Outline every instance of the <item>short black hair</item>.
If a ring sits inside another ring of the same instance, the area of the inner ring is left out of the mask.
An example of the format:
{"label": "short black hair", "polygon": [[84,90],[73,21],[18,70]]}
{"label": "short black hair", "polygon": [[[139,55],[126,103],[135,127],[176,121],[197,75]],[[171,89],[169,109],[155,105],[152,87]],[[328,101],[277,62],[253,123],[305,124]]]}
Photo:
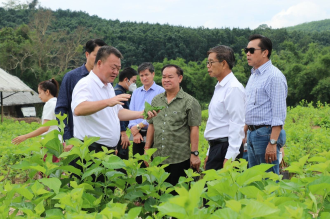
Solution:
{"label": "short black hair", "polygon": [[90,40],[86,43],[85,48],[85,52],[86,52],[90,53],[94,51],[94,50],[97,46],[102,47],[102,46],[107,45],[103,40],[99,39],[93,39],[91,40]]}
{"label": "short black hair", "polygon": [[216,58],[217,58],[219,62],[222,62],[224,60],[226,61],[230,69],[230,71],[233,67],[235,63],[235,57],[233,49],[227,46],[223,45],[219,45],[219,46],[214,47],[210,49],[207,53],[208,56],[211,53],[216,53]]}
{"label": "short black hair", "polygon": [[120,82],[124,81],[125,77],[126,78],[130,80],[132,77],[137,75],[138,74],[136,70],[130,67],[127,67],[123,69],[119,74],[119,80]]}
{"label": "short black hair", "polygon": [[165,68],[172,67],[176,68],[176,72],[178,75],[178,76],[182,75],[183,77],[183,71],[179,66],[172,64],[168,64],[164,66],[161,70],[161,71],[163,75],[163,71]]}
{"label": "short black hair", "polygon": [[117,57],[121,59],[123,58],[122,54],[120,52],[117,48],[110,46],[105,45],[107,46],[102,46],[98,51],[95,59],[95,63],[93,64],[97,65],[98,60],[104,61],[112,54],[113,54]]}
{"label": "short black hair", "polygon": [[258,34],[254,34],[250,36],[249,37],[249,42],[253,40],[260,39],[260,42],[258,46],[264,51],[264,50],[268,50],[268,56],[266,57],[270,58],[272,51],[272,41],[268,38],[262,35]]}
{"label": "short black hair", "polygon": [[147,69],[151,72],[149,73],[154,73],[155,71],[155,69],[152,63],[150,62],[145,62],[141,64],[138,68],[138,72],[140,75],[140,72],[145,70]]}

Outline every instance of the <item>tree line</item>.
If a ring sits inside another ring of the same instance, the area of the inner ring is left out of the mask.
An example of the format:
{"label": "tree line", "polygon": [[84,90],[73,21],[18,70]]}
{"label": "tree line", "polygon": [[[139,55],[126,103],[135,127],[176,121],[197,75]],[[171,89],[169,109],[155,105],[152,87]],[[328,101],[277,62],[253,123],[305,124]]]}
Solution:
{"label": "tree line", "polygon": [[60,82],[66,72],[83,64],[85,59],[83,51],[83,47],[86,41],[92,38],[101,38],[108,44],[114,46],[120,50],[124,56],[122,63],[123,67],[133,66],[135,69],[141,63],[146,61],[153,62],[156,68],[156,82],[161,83],[160,70],[165,64],[171,63],[178,64],[184,71],[183,89],[198,99],[203,105],[209,102],[212,96],[216,81],[208,76],[206,65],[206,52],[211,48],[220,44],[228,45],[234,49],[236,58],[236,64],[233,71],[242,84],[246,84],[249,77],[251,68],[247,64],[246,57],[242,50],[248,44],[248,36],[255,33],[263,34],[273,40],[274,51],[271,58],[273,62],[286,76],[289,88],[288,101],[288,106],[295,106],[300,100],[329,102],[330,98],[329,90],[330,78],[330,31],[316,32],[288,31],[284,28],[280,29],[273,29],[264,24],[254,30],[234,28],[213,29],[203,28],[190,28],[177,26],[131,22],[124,22],[102,19],[96,16],[90,16],[84,12],[73,12],[69,10],[61,10],[53,11],[41,8],[30,7],[10,9],[0,8],[0,67],[19,77],[26,83],[33,88],[37,87],[38,82],[54,77]]}

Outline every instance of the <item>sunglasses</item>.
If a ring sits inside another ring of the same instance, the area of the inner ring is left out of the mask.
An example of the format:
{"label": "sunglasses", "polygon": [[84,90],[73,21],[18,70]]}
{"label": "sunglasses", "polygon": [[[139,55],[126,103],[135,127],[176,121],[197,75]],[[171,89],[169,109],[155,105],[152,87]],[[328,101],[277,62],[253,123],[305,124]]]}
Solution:
{"label": "sunglasses", "polygon": [[262,50],[262,49],[248,48],[244,48],[244,52],[247,54],[249,52],[251,53],[249,54],[254,54],[255,50]]}

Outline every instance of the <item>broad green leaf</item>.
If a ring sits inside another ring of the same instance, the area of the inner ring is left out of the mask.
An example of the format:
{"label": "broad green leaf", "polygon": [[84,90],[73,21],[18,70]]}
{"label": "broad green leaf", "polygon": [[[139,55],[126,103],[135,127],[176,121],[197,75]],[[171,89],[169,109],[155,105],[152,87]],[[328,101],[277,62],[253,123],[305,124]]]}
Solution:
{"label": "broad green leaf", "polygon": [[109,157],[104,160],[106,161],[102,161],[103,166],[109,169],[118,169],[122,168],[126,166],[122,159],[117,156],[113,155],[109,155]]}
{"label": "broad green leaf", "polygon": [[309,193],[309,197],[312,199],[313,203],[313,209],[310,210],[313,210],[314,214],[315,213],[319,212],[316,210],[318,210],[317,203],[315,196],[311,193]]}
{"label": "broad green leaf", "polygon": [[184,218],[186,216],[186,212],[184,208],[175,204],[170,203],[166,202],[167,203],[162,204],[159,206],[157,206],[158,209],[161,214],[162,215],[166,215],[178,218]]}
{"label": "broad green leaf", "polygon": [[308,162],[325,162],[328,160],[324,157],[315,156],[309,159],[308,158]]}
{"label": "broad green leaf", "polygon": [[214,212],[209,218],[210,219],[237,219],[239,215],[238,213],[233,210],[229,208],[223,208],[225,209],[221,209]]}
{"label": "broad green leaf", "polygon": [[40,126],[42,127],[53,126],[57,126],[58,124],[57,120],[51,120],[49,121],[48,121],[45,123]]}
{"label": "broad green leaf", "polygon": [[242,214],[246,215],[252,218],[261,217],[265,217],[269,215],[275,214],[279,212],[279,209],[269,207],[269,206],[263,203],[251,199],[245,202],[246,206],[241,210]]}
{"label": "broad green leaf", "polygon": [[49,209],[51,210],[46,210],[46,218],[48,218],[52,217],[60,219],[64,218],[62,210],[58,209]]}
{"label": "broad green leaf", "polygon": [[16,189],[17,193],[18,193],[25,197],[26,199],[31,200],[32,200],[34,196],[27,188],[23,187]]}
{"label": "broad green leaf", "polygon": [[40,216],[45,210],[44,206],[44,202],[43,204],[44,201],[42,201],[33,209],[37,212],[35,213]]}
{"label": "broad green leaf", "polygon": [[51,189],[57,194],[59,193],[59,190],[61,186],[61,181],[57,178],[43,178],[38,181],[42,183]]}
{"label": "broad green leaf", "polygon": [[81,170],[72,166],[59,166],[58,169],[68,171],[71,173],[73,173],[77,175],[81,176],[82,172],[81,174]]}
{"label": "broad green leaf", "polygon": [[127,219],[136,219],[139,215],[142,209],[141,207],[137,207],[130,209],[127,216]]}
{"label": "broad green leaf", "polygon": [[240,186],[247,185],[253,182],[262,180],[262,174],[265,172],[274,165],[272,164],[260,164],[262,165],[257,165],[253,167],[248,169],[236,178],[236,181]]}
{"label": "broad green leaf", "polygon": [[82,180],[86,179],[85,178],[94,174],[97,176],[101,173],[99,172],[101,172],[105,169],[102,167],[98,167],[94,168],[91,168],[85,172],[82,176]]}
{"label": "broad green leaf", "polygon": [[59,133],[57,130],[50,131],[52,132],[47,133],[43,140],[41,141],[43,146],[48,149],[48,152],[58,157],[62,154],[63,150],[63,146],[58,137]]}
{"label": "broad green leaf", "polygon": [[228,200],[230,201],[226,201],[226,207],[227,207],[238,213],[239,213],[239,212],[241,209],[241,203],[235,200]]}
{"label": "broad green leaf", "polygon": [[265,193],[256,187],[254,186],[245,186],[247,187],[243,187],[238,190],[241,192],[249,198],[257,198],[258,194],[264,196],[265,194]]}

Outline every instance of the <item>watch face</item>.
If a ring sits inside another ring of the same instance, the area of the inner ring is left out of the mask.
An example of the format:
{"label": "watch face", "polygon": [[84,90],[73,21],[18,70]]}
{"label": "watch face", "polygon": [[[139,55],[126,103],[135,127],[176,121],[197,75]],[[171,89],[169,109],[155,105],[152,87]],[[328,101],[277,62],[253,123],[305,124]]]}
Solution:
{"label": "watch face", "polygon": [[199,154],[199,152],[197,151],[195,151],[193,152],[195,156],[198,156]]}
{"label": "watch face", "polygon": [[270,142],[272,144],[276,144],[278,142],[275,140],[271,139]]}

